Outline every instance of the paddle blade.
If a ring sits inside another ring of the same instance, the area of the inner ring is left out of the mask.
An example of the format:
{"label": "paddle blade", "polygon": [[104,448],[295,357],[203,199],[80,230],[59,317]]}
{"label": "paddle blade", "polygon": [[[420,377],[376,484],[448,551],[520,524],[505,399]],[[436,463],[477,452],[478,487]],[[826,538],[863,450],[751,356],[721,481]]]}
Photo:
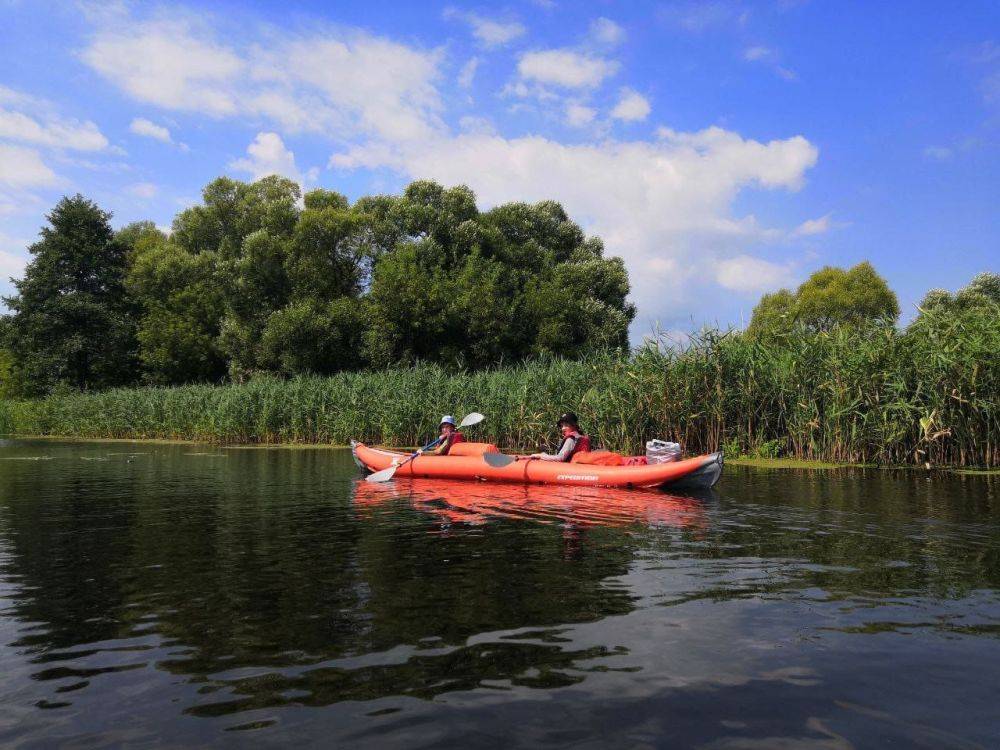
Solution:
{"label": "paddle blade", "polygon": [[516,457],[504,454],[488,452],[482,455],[487,464],[495,468],[502,468],[509,465],[517,460]]}
{"label": "paddle blade", "polygon": [[482,414],[477,412],[473,412],[464,417],[459,426],[462,427],[467,427],[475,425],[483,421],[486,417]]}
{"label": "paddle blade", "polygon": [[392,479],[398,467],[396,466],[391,466],[387,468],[371,474],[366,477],[366,482],[375,482],[375,483],[388,481]]}

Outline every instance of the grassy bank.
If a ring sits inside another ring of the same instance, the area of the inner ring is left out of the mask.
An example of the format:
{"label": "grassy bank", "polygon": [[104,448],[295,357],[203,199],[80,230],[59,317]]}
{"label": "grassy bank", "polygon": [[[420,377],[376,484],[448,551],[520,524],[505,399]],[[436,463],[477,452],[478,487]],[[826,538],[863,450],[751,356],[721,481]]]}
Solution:
{"label": "grassy bank", "polygon": [[959,318],[912,326],[905,333],[888,326],[837,329],[831,333],[796,332],[765,341],[734,333],[705,332],[683,349],[649,349],[629,357],[598,357],[580,362],[550,360],[473,373],[451,373],[434,366],[286,380],[263,378],[240,384],[126,389],[59,395],[36,401],[0,402],[0,432],[106,438],[149,438],[244,442],[346,443],[352,438],[398,445],[417,444],[433,432],[439,414],[484,411],[489,420],[472,435],[493,440],[506,449],[535,447],[540,436],[554,437],[553,419],[566,408],[578,411],[586,428],[609,448],[638,453],[648,437],[674,439],[694,453],[724,447],[729,454],[829,462],[891,464],[922,463],[994,467],[1000,464],[1000,363],[1000,320]]}

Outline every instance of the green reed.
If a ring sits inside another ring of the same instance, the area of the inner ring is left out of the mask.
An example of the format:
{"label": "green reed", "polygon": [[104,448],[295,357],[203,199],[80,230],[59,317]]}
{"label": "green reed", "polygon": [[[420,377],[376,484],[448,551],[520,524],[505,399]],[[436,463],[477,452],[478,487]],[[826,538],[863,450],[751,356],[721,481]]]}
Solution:
{"label": "green reed", "polygon": [[41,400],[0,402],[0,432],[104,438],[155,438],[239,442],[347,443],[351,439],[394,445],[418,445],[434,434],[440,414],[482,411],[489,419],[470,436],[495,442],[504,450],[530,449],[556,441],[554,421],[560,412],[573,409],[600,444],[618,451],[639,452],[651,436],[677,440],[693,453],[725,448],[750,455],[779,455],[816,460],[889,464],[912,463],[996,466],[1000,461],[1000,317],[988,311],[963,315],[925,314],[904,331],[885,325],[840,328],[824,333],[796,330],[761,340],[737,332],[701,331],[683,347],[649,346],[628,357],[599,355],[580,361],[549,359],[476,372],[450,372],[434,365],[285,380],[263,376],[241,384],[134,388],[54,395]]}

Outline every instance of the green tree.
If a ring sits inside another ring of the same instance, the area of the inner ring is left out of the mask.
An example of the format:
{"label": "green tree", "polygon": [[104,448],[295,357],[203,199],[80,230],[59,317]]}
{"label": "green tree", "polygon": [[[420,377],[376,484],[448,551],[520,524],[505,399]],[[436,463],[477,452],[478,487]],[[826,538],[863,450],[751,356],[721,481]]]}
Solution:
{"label": "green tree", "polygon": [[894,321],[899,315],[898,300],[885,281],[875,270],[869,262],[865,261],[847,270],[829,266],[816,271],[793,293],[785,289],[764,296],[754,310],[748,330],[753,334],[786,330],[797,324],[813,330],[826,331],[837,325],[854,324],[877,320]]}
{"label": "green tree", "polygon": [[290,180],[272,175],[252,183],[245,183],[224,177],[215,180],[203,189],[203,205],[191,207],[182,212],[174,219],[171,239],[184,249],[194,253],[210,250],[218,253],[221,260],[228,260],[239,255],[244,238],[258,230],[265,230],[274,236],[288,236],[293,229],[298,217],[297,203],[301,197],[299,187]]}
{"label": "green tree", "polygon": [[287,238],[274,236],[263,228],[243,238],[240,254],[219,264],[225,311],[221,322],[219,344],[228,361],[230,374],[238,378],[264,368],[260,361],[259,342],[269,316],[286,304],[289,296],[289,284],[286,271]]}
{"label": "green tree", "polygon": [[627,348],[627,329],[635,313],[627,298],[630,285],[621,259],[604,257],[601,241],[587,238],[557,202],[505,204],[481,215],[476,209],[474,195],[465,187],[446,190],[431,182],[412,183],[394,205],[382,200],[374,207],[359,201],[367,216],[377,212],[382,226],[396,225],[395,245],[378,255],[368,296],[372,322],[367,340],[370,360],[378,366],[423,360],[483,367],[500,361],[547,354],[575,357],[592,348]]}
{"label": "green tree", "polygon": [[346,197],[337,192],[323,189],[315,189],[305,194],[304,199],[304,205],[306,209],[313,209],[318,210],[326,208],[333,208],[345,210],[349,208],[350,204]]}
{"label": "green tree", "polygon": [[174,219],[171,240],[176,246],[190,254],[210,253],[214,270],[213,278],[221,295],[222,313],[210,329],[218,332],[215,345],[227,363],[231,374],[240,377],[260,369],[259,342],[269,315],[287,303],[289,287],[285,267],[287,243],[299,219],[301,191],[293,181],[277,176],[268,176],[252,183],[245,183],[225,177],[214,180],[203,191],[203,204],[185,210]]}
{"label": "green tree", "polygon": [[[341,299],[352,298],[354,306],[370,271],[372,236],[362,215],[351,208],[345,196],[330,190],[315,190],[305,194],[303,210],[299,206],[300,190],[294,182],[273,175],[249,184],[222,177],[205,187],[203,205],[190,208],[175,219],[173,241],[190,254],[211,255],[224,310],[216,324],[216,343],[233,377],[242,378],[256,372],[328,372],[360,365],[357,342],[364,329],[360,317],[347,315]],[[351,357],[345,354],[343,340],[355,344]],[[352,333],[346,337],[342,329],[350,322]]]}
{"label": "green tree", "polygon": [[175,384],[219,379],[225,372],[225,362],[218,344],[219,325],[223,310],[223,301],[217,278],[215,253],[211,251],[193,254],[163,237],[158,241],[137,243],[127,281],[130,290],[140,307],[141,315],[138,329],[139,353],[146,381],[158,384]]}
{"label": "green tree", "polygon": [[762,335],[768,332],[786,330],[792,327],[796,321],[796,294],[787,289],[781,289],[775,292],[763,295],[757,306],[753,310],[751,320],[748,326],[748,332],[752,335]]}
{"label": "green tree", "polygon": [[361,354],[365,327],[364,305],[356,298],[342,297],[323,303],[311,298],[295,301],[268,317],[260,342],[261,360],[270,370],[289,375],[305,373],[330,374],[343,370],[358,369],[363,363]]}
{"label": "green tree", "polygon": [[835,267],[826,267],[816,272],[799,287],[797,294],[797,313],[799,320],[808,326],[820,330],[827,330],[834,325],[844,323],[858,323],[868,320],[896,319],[899,314],[898,300],[885,281],[875,270],[869,262],[865,261],[846,271]]}
{"label": "green tree", "polygon": [[363,218],[348,208],[331,206],[317,209],[308,208],[303,211],[288,243],[285,264],[292,293],[298,299],[308,298],[326,301],[345,296],[357,296],[360,292],[367,251],[362,230]]}
{"label": "green tree", "polygon": [[129,253],[129,264],[134,254],[143,249],[152,246],[158,245],[167,240],[167,235],[156,227],[155,223],[147,220],[130,223],[115,233],[116,240],[125,245]]}
{"label": "green tree", "polygon": [[327,374],[346,369],[356,369],[362,365],[362,346],[366,322],[359,296],[365,274],[368,255],[363,219],[349,207],[343,196],[327,191],[313,191],[307,196],[308,201],[291,236],[285,244],[284,269],[287,281],[287,303],[271,309],[263,325],[259,346],[259,364],[264,368],[286,374],[312,373]]}
{"label": "green tree", "polygon": [[983,272],[974,277],[972,281],[953,295],[945,290],[939,289],[930,290],[919,305],[920,315],[924,315],[932,310],[941,310],[951,312],[956,312],[993,307],[1000,305],[1000,274],[988,272]]}
{"label": "green tree", "polygon": [[18,379],[18,373],[15,366],[14,354],[10,348],[11,324],[12,316],[0,316],[0,400],[4,399],[15,398],[24,390]]}
{"label": "green tree", "polygon": [[44,394],[60,383],[84,390],[133,382],[137,372],[135,328],[135,309],[124,285],[128,247],[116,239],[109,223],[110,215],[79,194],[61,200],[47,217],[48,225],[41,230],[41,239],[28,249],[33,257],[23,279],[14,282],[17,294],[4,300],[13,314],[9,323],[8,341],[18,379],[28,395]]}

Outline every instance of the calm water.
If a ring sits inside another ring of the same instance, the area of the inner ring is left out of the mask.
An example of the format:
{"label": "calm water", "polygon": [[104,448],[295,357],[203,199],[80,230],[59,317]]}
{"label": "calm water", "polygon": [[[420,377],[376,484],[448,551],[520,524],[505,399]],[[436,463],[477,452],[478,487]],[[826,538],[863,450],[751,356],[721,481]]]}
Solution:
{"label": "calm water", "polygon": [[1000,747],[1000,482],[986,478],[848,470],[833,472],[764,471],[729,467],[716,492],[704,497],[437,483],[360,485],[348,451],[321,449],[227,449],[182,445],[0,441],[0,746],[11,747],[205,746],[209,745],[496,746],[805,748],[896,747],[957,748]]}

